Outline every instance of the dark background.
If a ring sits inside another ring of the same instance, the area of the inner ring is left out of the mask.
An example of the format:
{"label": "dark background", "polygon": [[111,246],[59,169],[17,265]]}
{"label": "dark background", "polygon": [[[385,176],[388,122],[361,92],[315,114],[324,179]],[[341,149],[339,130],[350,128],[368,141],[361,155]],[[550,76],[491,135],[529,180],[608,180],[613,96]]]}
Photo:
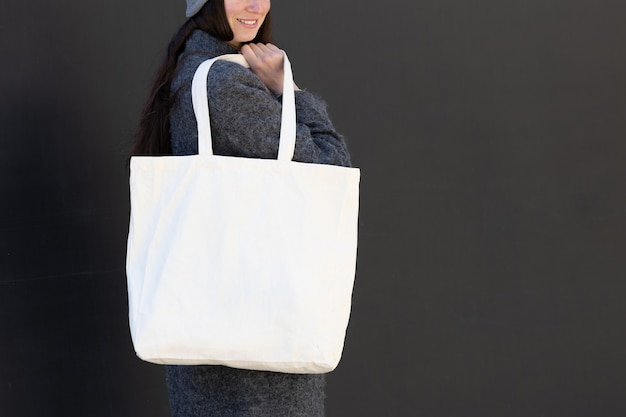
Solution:
{"label": "dark background", "polygon": [[[325,97],[337,128],[347,137],[355,165],[362,169],[359,261],[350,324],[341,366],[328,376],[327,416],[626,416],[626,163],[626,2],[619,0],[390,0],[385,2],[273,1],[276,42],[289,53],[298,84]],[[128,330],[124,262],[129,209],[126,156],[148,84],[166,42],[184,18],[184,1],[117,0],[90,2],[62,0],[38,3],[2,1],[0,13],[0,416],[169,416],[162,367],[141,362],[134,355]]]}

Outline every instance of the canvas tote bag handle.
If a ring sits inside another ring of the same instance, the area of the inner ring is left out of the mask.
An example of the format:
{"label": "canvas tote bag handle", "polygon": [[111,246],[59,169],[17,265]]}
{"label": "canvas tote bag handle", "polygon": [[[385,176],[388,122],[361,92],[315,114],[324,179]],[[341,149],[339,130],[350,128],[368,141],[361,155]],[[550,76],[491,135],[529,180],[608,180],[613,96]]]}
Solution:
{"label": "canvas tote bag handle", "polygon": [[[207,94],[207,79],[210,68],[216,60],[225,60],[235,62],[245,67],[250,68],[242,54],[226,54],[203,62],[197,69],[192,82],[192,100],[198,127],[198,146],[199,154],[213,155],[208,99]],[[295,97],[293,77],[291,65],[284,51],[284,76],[282,104],[281,129],[278,156],[278,160],[292,161],[295,149],[296,129]]]}

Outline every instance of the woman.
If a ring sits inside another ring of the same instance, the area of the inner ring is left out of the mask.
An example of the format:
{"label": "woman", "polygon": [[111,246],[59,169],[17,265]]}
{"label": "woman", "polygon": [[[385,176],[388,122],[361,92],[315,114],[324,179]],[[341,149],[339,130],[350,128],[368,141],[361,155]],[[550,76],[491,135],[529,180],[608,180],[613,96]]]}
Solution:
{"label": "woman", "polygon": [[[250,70],[233,62],[219,61],[213,65],[208,78],[208,91],[214,154],[261,158],[276,158],[279,142],[283,77],[283,53],[271,41],[270,0],[187,0],[187,20],[170,42],[166,57],[158,72],[143,113],[137,138],[133,151],[133,155],[155,155],[162,154],[185,155],[197,153],[197,127],[191,100],[191,80],[200,62],[224,54],[241,53],[249,63]],[[166,366],[167,381],[173,417],[218,416],[303,416],[312,417],[324,415],[324,375],[301,375],[242,370],[219,366]],[[296,88],[297,134],[294,161],[350,166],[350,159],[344,140],[335,130],[326,112],[325,104],[312,94]]]}

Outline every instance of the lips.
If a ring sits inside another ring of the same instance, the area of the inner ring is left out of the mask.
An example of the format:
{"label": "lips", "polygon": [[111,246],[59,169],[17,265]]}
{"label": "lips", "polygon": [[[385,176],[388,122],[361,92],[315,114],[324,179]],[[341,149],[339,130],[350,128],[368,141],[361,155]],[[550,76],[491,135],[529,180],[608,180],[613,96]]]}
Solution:
{"label": "lips", "polygon": [[257,24],[258,20],[259,19],[237,19],[239,22],[247,26],[253,26]]}

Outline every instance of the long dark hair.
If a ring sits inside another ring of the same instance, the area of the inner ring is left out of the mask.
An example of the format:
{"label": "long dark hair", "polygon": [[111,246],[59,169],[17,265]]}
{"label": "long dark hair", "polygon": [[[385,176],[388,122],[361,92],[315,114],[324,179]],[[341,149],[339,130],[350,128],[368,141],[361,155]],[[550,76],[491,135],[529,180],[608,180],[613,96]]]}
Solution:
{"label": "long dark hair", "polygon": [[[174,99],[171,95],[170,87],[177,69],[178,60],[187,40],[196,29],[202,30],[221,40],[228,42],[232,40],[234,36],[227,20],[224,5],[224,0],[208,0],[198,13],[190,18],[181,26],[168,45],[166,53],[158,69],[147,99],[142,112],[139,125],[131,151],[131,155],[171,155],[169,114]],[[271,42],[271,17],[269,11],[253,42],[267,43]]]}

